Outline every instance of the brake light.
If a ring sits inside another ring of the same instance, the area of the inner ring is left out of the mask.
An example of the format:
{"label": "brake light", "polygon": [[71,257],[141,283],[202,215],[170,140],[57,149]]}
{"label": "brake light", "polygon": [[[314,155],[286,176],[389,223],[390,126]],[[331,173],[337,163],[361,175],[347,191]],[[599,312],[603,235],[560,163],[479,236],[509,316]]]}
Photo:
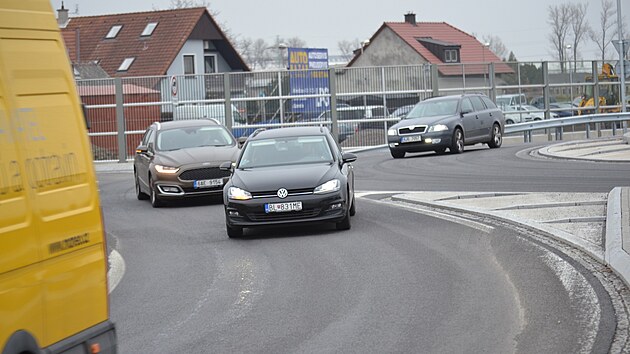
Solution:
{"label": "brake light", "polygon": [[99,343],[93,343],[90,347],[90,353],[93,354],[99,354],[101,352],[100,345]]}

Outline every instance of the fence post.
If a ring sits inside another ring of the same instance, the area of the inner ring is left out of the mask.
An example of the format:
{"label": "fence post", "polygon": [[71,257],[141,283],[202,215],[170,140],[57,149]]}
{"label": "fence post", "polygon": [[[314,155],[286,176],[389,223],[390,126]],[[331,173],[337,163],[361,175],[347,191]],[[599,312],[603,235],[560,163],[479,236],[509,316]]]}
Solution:
{"label": "fence post", "polygon": [[116,111],[117,138],[118,148],[118,162],[122,163],[126,162],[127,158],[126,138],[125,133],[125,123],[123,101],[124,92],[123,91],[122,79],[119,77],[115,77],[115,89]]}
{"label": "fence post", "polygon": [[[543,87],[544,110],[545,108],[544,116],[546,120],[551,118],[550,105],[550,92],[548,76],[549,72],[548,67],[548,62],[544,61],[546,62],[542,62]],[[547,129],[547,135],[548,141],[552,141],[552,136],[551,131]]]}
{"label": "fence post", "polygon": [[224,78],[224,93],[225,103],[224,101],[225,109],[225,125],[228,130],[232,133],[233,121],[232,114],[231,91],[231,86],[230,75],[227,71],[223,74]]}
{"label": "fence post", "polygon": [[331,118],[332,121],[331,126],[331,132],[335,141],[339,144],[339,130],[338,126],[337,103],[337,96],[336,79],[335,68],[329,68],[329,84],[330,96]]}
{"label": "fence post", "polygon": [[495,70],[495,66],[493,61],[489,65],[489,74],[488,74],[490,82],[491,89],[490,90],[490,99],[494,102],[496,102],[496,89]]}
{"label": "fence post", "polygon": [[[595,107],[594,112],[598,114],[600,113],[599,102],[599,95],[600,97],[599,87],[598,68],[597,61],[592,61],[592,70],[593,98]],[[597,133],[597,137],[601,137],[602,135],[601,129],[601,125],[599,122],[595,124]]]}
{"label": "fence post", "polygon": [[284,103],[281,97],[283,96],[282,89],[282,71],[278,71],[277,75],[278,85],[279,108],[280,120],[280,124],[284,124]]}
{"label": "fence post", "polygon": [[435,97],[439,96],[438,69],[437,65],[435,64],[431,64],[431,78],[432,92],[432,96]]}

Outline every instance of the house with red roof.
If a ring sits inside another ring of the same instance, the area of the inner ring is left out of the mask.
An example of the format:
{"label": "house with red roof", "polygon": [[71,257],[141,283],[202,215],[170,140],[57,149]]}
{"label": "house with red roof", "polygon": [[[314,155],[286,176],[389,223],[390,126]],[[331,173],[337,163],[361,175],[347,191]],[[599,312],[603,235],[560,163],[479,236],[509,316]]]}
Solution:
{"label": "house with red roof", "polygon": [[68,18],[67,10],[62,7],[58,12],[58,19],[70,59],[74,63],[96,63],[111,77],[130,77],[168,75],[189,75],[249,71],[248,67],[219,26],[205,7],[187,8],[157,11],[74,17]]}
{"label": "house with red roof", "polygon": [[466,86],[482,86],[488,72],[488,63],[494,63],[495,74],[499,77],[503,74],[514,74],[513,70],[473,36],[445,22],[416,22],[416,14],[409,13],[404,16],[404,22],[384,22],[362,49],[355,51],[355,56],[346,66],[351,67],[438,64],[439,88],[463,87],[461,78],[466,77]]}

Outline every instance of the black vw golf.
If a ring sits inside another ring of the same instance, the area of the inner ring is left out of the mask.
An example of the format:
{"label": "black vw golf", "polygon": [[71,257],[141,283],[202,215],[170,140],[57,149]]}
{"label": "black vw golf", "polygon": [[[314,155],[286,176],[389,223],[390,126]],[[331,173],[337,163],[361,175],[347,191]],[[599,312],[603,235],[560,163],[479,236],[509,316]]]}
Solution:
{"label": "black vw golf", "polygon": [[244,228],[314,222],[333,222],[339,230],[350,229],[350,216],[355,214],[354,179],[352,162],[356,160],[356,155],[349,153],[343,153],[326,127],[297,127],[255,131],[248,139],[236,164],[228,162],[221,165],[222,170],[232,170],[232,175],[224,187],[224,198],[227,234],[230,238],[242,236]]}

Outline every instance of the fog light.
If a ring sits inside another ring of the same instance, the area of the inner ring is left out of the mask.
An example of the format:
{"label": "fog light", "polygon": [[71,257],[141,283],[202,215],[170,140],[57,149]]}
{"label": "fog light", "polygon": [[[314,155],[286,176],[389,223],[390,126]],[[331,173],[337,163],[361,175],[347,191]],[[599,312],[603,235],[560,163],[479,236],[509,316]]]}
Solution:
{"label": "fog light", "polygon": [[394,147],[398,146],[398,143],[391,143],[390,142],[389,147]]}
{"label": "fog light", "polygon": [[424,140],[425,143],[430,144],[432,143],[432,139],[430,138],[428,138]]}
{"label": "fog light", "polygon": [[433,139],[432,142],[434,144],[439,144],[441,141],[441,139]]}
{"label": "fog light", "polygon": [[160,186],[160,187],[164,193],[179,193],[180,191],[181,190],[177,187],[173,186]]}
{"label": "fog light", "polygon": [[329,208],[330,210],[334,210],[342,208],[342,203],[334,203],[336,204],[331,204]]}
{"label": "fog light", "polygon": [[233,210],[229,210],[228,213],[229,216],[234,217],[238,217],[241,215],[237,212],[239,211]]}

